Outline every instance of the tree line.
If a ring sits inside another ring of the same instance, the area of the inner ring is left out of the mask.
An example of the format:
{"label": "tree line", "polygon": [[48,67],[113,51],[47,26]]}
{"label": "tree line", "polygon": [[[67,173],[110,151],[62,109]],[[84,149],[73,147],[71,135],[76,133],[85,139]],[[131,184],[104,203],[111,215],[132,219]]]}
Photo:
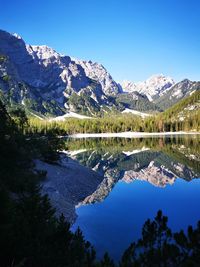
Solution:
{"label": "tree line", "polygon": [[33,134],[44,134],[53,133],[59,135],[68,135],[78,133],[105,133],[132,132],[165,132],[188,131],[200,131],[200,111],[198,111],[192,114],[183,121],[177,120],[172,120],[167,118],[166,115],[154,116],[145,119],[135,116],[131,115],[127,115],[113,116],[102,118],[85,119],[81,119],[69,118],[64,121],[54,121],[42,120],[35,118],[30,118],[29,123],[29,127],[26,128],[26,133]]}
{"label": "tree line", "polygon": [[168,109],[164,112],[144,118],[137,116],[129,114],[114,114],[110,113],[101,118],[95,117],[91,119],[85,119],[69,118],[63,121],[47,120],[41,120],[37,118],[31,117],[29,120],[29,127],[26,127],[26,132],[30,134],[49,134],[53,133],[59,135],[63,135],[79,133],[103,133],[110,132],[108,133],[126,132],[130,131],[135,132],[166,132],[189,131],[200,131],[200,90],[198,90],[189,97],[180,101],[172,107]]}

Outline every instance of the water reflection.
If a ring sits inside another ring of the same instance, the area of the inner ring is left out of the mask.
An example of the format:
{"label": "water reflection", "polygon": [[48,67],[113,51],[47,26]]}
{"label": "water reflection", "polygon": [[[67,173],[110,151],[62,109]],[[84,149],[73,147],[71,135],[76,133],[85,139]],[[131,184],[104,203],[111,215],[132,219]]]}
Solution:
{"label": "water reflection", "polygon": [[200,145],[199,147],[200,140],[199,136],[195,135],[193,136],[180,136],[157,138],[139,138],[135,139],[119,138],[111,138],[103,139],[99,138],[93,139],[68,139],[65,144],[68,151],[69,156],[79,161],[81,164],[86,166],[97,172],[105,177],[103,181],[97,190],[93,195],[86,198],[81,204],[93,203],[97,201],[100,201],[106,197],[119,180],[129,183],[137,180],[146,181],[158,187],[164,187],[168,184],[172,185],[178,177],[189,181],[200,176]]}
{"label": "water reflection", "polygon": [[[200,217],[198,204],[200,200],[200,160],[200,137],[195,136],[180,136],[156,138],[148,138],[126,139],[120,138],[98,139],[68,139],[65,144],[65,148],[68,150],[69,156],[103,176],[104,178],[94,193],[88,196],[78,204],[76,211],[78,215],[77,220],[72,229],[76,229],[79,226],[83,231],[85,237],[95,245],[98,255],[101,256],[107,249],[115,259],[119,258],[122,252],[131,242],[139,237],[141,228],[144,222],[148,217],[153,218],[158,209],[162,209],[165,214],[171,219],[171,227],[178,230],[196,222]],[[120,235],[120,243],[118,238]]]}

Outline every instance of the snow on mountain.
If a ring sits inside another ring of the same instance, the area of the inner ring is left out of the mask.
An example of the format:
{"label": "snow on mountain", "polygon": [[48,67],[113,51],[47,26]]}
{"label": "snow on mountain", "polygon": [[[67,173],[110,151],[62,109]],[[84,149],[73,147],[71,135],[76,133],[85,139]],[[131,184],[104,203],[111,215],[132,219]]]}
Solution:
{"label": "snow on mountain", "polygon": [[171,94],[170,99],[173,98],[181,99],[185,94],[190,95],[192,92],[193,94],[193,88],[192,88],[195,83],[187,79],[184,80],[178,83],[174,86],[171,89]]}
{"label": "snow on mountain", "polygon": [[200,88],[200,82],[193,81],[187,80],[189,79],[185,79],[180,82],[179,82],[174,85],[164,94],[155,100],[155,104],[158,106],[163,110],[164,110],[170,107],[175,104],[182,99],[191,95]]}
{"label": "snow on mountain", "polygon": [[143,118],[151,116],[150,114],[142,112],[139,112],[139,111],[126,108],[126,109],[121,112],[124,113],[129,113],[139,116]]}
{"label": "snow on mountain", "polygon": [[72,112],[69,112],[61,116],[58,116],[54,118],[50,118],[49,121],[65,121],[66,118],[71,118],[86,119],[92,119],[92,117],[90,117],[82,115]]}
{"label": "snow on mountain", "polygon": [[60,54],[53,49],[45,45],[32,45],[26,44],[22,38],[17,34],[11,34],[0,29],[0,87],[6,97],[12,96],[12,101],[22,104],[31,110],[43,114],[62,115],[68,112],[73,112],[83,114],[89,116],[98,114],[100,112],[106,112],[105,106],[109,110],[113,107],[121,111],[136,110],[142,111],[163,110],[199,88],[199,83],[186,80],[176,84],[172,78],[162,75],[155,75],[142,82],[137,82],[125,81],[118,85],[103,65],[95,62],[76,59],[66,56]]}
{"label": "snow on mountain", "polygon": [[152,76],[145,81],[141,82],[139,82],[123,81],[121,84],[122,87],[124,92],[128,92],[128,93],[136,91],[147,96],[150,101],[153,101],[153,98],[158,97],[162,95],[168,90],[172,87],[171,86],[175,84],[174,80],[170,77],[165,76],[162,74],[158,74],[160,75],[156,75]]}
{"label": "snow on mountain", "polygon": [[136,91],[136,83],[126,80],[125,80],[120,83],[120,84],[122,88],[125,93],[131,93]]}

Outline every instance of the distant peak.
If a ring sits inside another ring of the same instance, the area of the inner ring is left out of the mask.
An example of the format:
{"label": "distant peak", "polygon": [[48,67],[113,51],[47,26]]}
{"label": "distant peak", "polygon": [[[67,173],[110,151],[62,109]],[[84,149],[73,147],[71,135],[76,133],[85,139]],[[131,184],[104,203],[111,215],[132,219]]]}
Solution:
{"label": "distant peak", "polygon": [[172,79],[172,78],[168,76],[161,73],[162,74],[155,74],[149,77],[148,80],[164,79]]}
{"label": "distant peak", "polygon": [[145,95],[148,96],[149,100],[152,101],[152,97],[161,95],[173,85],[176,83],[174,81],[171,77],[163,75],[164,74],[155,74],[148,78],[147,80],[140,82],[123,81],[121,84],[122,88],[123,88],[124,92],[131,92],[136,91]]}

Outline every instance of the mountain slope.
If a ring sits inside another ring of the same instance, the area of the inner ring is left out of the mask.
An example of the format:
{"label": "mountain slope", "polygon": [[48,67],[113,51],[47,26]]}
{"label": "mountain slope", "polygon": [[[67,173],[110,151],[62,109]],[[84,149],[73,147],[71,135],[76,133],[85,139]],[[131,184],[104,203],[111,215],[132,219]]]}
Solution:
{"label": "mountain slope", "polygon": [[9,106],[18,105],[22,105],[29,111],[36,114],[41,114],[49,116],[58,116],[63,115],[68,112],[74,112],[89,116],[96,116],[113,111],[122,111],[128,109],[132,109],[138,111],[162,111],[189,95],[200,87],[200,82],[193,82],[188,80],[184,80],[176,84],[172,78],[162,75],[155,75],[143,82],[135,83],[129,82],[125,82],[121,84],[116,83],[104,66],[96,62],[79,60],[66,56],[60,54],[51,48],[45,45],[36,46],[26,44],[20,36],[0,30],[0,98]]}
{"label": "mountain slope", "polygon": [[200,111],[200,89],[197,89],[199,90],[193,92],[189,97],[183,99],[167,110],[162,114],[169,117],[170,118],[180,118],[180,116],[185,116],[193,114],[191,113],[196,113]]}
{"label": "mountain slope", "polygon": [[119,94],[116,97],[116,103],[117,103],[126,108],[127,108],[140,111],[155,111],[160,109],[152,102],[150,101],[146,95],[138,93],[139,92],[133,91],[135,92]]}
{"label": "mountain slope", "polygon": [[194,91],[200,89],[200,82],[193,82],[187,79],[184,80],[174,85],[163,95],[159,98],[157,98],[154,102],[160,109],[164,110],[172,106],[182,99],[186,97],[191,95]]}
{"label": "mountain slope", "polygon": [[[89,114],[100,111],[102,105],[113,106],[113,103],[108,99],[110,94],[118,93],[120,89],[108,73],[104,67],[96,63],[89,62],[86,66],[91,65],[93,70],[92,75],[88,72],[84,62],[72,60],[69,56],[65,56],[61,55],[51,48],[44,46],[33,46],[25,44],[22,38],[17,35],[13,35],[1,30],[0,33],[0,55],[6,59],[0,66],[1,81],[0,85],[3,92],[6,95],[13,85],[9,83],[5,84],[5,76],[12,77],[13,83],[15,83],[15,93],[19,96],[12,99],[24,105],[29,102],[29,107],[35,110],[35,105],[37,105],[37,111],[60,115],[64,113],[68,110],[77,111],[77,104],[86,106],[84,112]],[[26,86],[26,96],[20,93],[19,83]],[[76,101],[69,101],[73,94],[73,99],[77,98]],[[84,103],[82,103],[82,98],[84,98]],[[108,92],[108,96],[104,93]],[[85,101],[86,97],[89,100]],[[57,109],[53,108],[55,105]]]}
{"label": "mountain slope", "polygon": [[96,62],[88,61],[83,61],[75,59],[75,61],[76,63],[81,65],[85,71],[86,74],[90,79],[95,80],[95,81],[100,83],[102,87],[103,92],[107,95],[111,95],[112,96],[122,92],[122,89],[120,85],[115,82],[111,76],[107,71],[103,65]]}

